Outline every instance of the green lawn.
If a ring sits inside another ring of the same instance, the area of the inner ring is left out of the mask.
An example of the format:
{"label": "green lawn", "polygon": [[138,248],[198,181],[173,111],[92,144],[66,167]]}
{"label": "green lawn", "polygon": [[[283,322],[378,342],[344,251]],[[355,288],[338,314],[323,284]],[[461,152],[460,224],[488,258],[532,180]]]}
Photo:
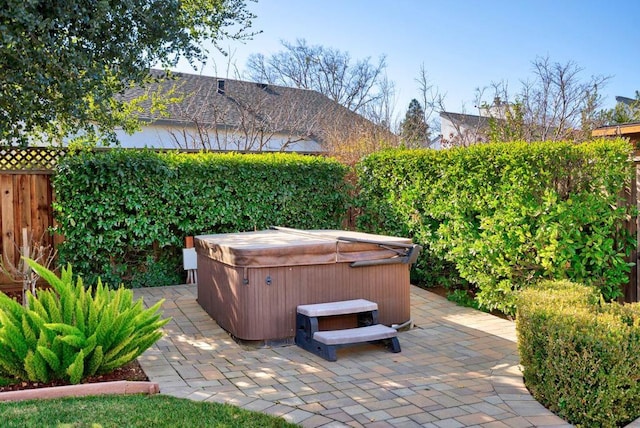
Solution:
{"label": "green lawn", "polygon": [[106,396],[0,403],[0,426],[5,427],[85,427],[97,428],[118,427],[183,427],[187,428],[206,427],[291,427],[297,426],[278,418],[263,414],[244,410],[234,406],[208,402],[198,402],[161,395],[109,395]]}

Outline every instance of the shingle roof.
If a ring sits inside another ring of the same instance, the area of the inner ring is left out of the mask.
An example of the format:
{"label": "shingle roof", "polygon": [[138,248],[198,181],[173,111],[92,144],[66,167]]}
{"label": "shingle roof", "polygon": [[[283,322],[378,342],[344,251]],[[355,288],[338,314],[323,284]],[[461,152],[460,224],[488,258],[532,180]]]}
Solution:
{"label": "shingle roof", "polygon": [[[142,103],[142,111],[139,115],[140,119],[151,122],[180,125],[200,123],[210,127],[240,128],[248,126],[262,126],[269,127],[271,132],[292,133],[322,141],[330,131],[356,125],[373,125],[369,121],[316,91],[223,78],[181,73],[171,73],[171,78],[160,80],[144,89],[137,87],[124,92],[123,100],[131,100],[147,92],[169,94],[173,97],[181,97],[181,102],[168,104],[165,115],[152,111],[150,99]],[[164,72],[152,69],[151,74],[155,77],[165,76]],[[220,84],[224,87],[223,91],[218,90]]]}
{"label": "shingle roof", "polygon": [[479,129],[484,128],[489,126],[490,117],[489,117],[448,112],[441,112],[440,116],[446,118],[457,125],[466,129]]}
{"label": "shingle roof", "polygon": [[615,98],[617,102],[622,103],[623,103],[630,106],[637,102],[639,100],[622,96],[616,96]]}

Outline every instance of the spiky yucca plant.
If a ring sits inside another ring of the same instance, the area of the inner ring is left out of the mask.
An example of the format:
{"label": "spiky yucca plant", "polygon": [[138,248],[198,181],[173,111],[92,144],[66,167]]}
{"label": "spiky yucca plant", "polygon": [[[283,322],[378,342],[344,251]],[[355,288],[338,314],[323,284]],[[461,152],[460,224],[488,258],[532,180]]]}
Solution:
{"label": "spiky yucca plant", "polygon": [[132,291],[121,287],[115,291],[103,286],[99,279],[96,288],[86,290],[81,278],[73,283],[72,267],[63,268],[59,279],[53,272],[31,260],[26,259],[30,266],[52,287],[48,290],[39,290],[37,298],[28,292],[29,306],[25,307],[0,292],[0,376],[45,383],[54,380],[64,380],[72,384],[79,383],[88,376],[107,373],[132,361],[162,337],[161,329],[171,318],[162,319],[159,310],[164,300],[145,310],[141,298],[134,303]]}

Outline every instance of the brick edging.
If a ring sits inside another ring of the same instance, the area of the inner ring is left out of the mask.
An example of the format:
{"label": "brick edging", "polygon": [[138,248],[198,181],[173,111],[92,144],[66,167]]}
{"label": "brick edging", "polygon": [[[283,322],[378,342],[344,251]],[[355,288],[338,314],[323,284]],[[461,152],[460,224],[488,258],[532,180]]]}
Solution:
{"label": "brick edging", "polygon": [[0,392],[0,401],[19,401],[35,399],[44,399],[68,397],[74,396],[76,397],[94,395],[135,394],[154,394],[159,393],[159,383],[142,381],[115,381],[111,382],[103,382],[40,388],[16,391]]}

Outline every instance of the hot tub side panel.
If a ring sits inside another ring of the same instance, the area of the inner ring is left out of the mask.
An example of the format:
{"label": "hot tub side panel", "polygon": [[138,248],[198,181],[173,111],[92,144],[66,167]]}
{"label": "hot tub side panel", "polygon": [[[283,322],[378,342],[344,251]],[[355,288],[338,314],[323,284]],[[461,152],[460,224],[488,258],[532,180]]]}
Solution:
{"label": "hot tub side panel", "polygon": [[[238,339],[250,341],[280,339],[289,337],[289,324],[284,306],[285,298],[285,268],[246,268],[229,266],[206,257],[202,257],[198,262],[198,302],[205,310],[219,325]],[[249,283],[244,283],[245,277]]]}
{"label": "hot tub side panel", "polygon": [[[410,320],[410,286],[409,269],[406,264],[391,264],[352,268],[348,263],[338,263],[333,265],[321,266],[293,266],[288,268],[287,275],[286,299],[291,328],[295,330],[295,317],[296,307],[301,304],[320,303],[363,298],[377,303],[379,310],[379,322],[386,325],[400,324]],[[327,323],[320,329],[341,328],[353,327],[351,325],[335,325]],[[344,323],[340,319],[336,323]]]}
{"label": "hot tub side panel", "polygon": [[234,269],[229,268],[204,256],[198,255],[198,267],[197,300],[201,307],[222,327],[228,331],[232,331],[237,323],[237,297],[234,293],[234,288],[231,284],[242,280],[241,273]]}
{"label": "hot tub side panel", "polygon": [[[379,321],[384,325],[400,324],[410,319],[409,272],[407,264],[385,265],[351,268],[348,263],[320,265],[291,266],[275,268],[245,268],[229,266],[206,257],[198,259],[198,302],[220,326],[239,339],[255,341],[289,339],[295,335],[295,314],[297,305],[363,298],[379,303]],[[355,317],[339,317],[334,319],[327,319],[320,325],[321,329],[347,328],[354,327]],[[250,283],[242,284],[245,274]]]}
{"label": "hot tub side panel", "polygon": [[242,286],[247,298],[243,310],[242,322],[238,325],[238,337],[247,340],[276,340],[283,339],[293,336],[288,334],[288,322],[285,305],[286,297],[286,267],[272,267],[270,268],[255,268],[247,269],[249,284]]}

